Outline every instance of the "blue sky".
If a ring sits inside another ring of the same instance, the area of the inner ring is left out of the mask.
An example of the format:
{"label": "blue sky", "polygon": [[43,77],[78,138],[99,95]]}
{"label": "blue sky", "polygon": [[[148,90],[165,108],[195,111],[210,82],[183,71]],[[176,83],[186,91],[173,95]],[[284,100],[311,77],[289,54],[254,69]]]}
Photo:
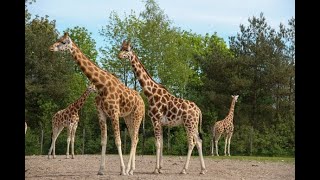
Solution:
{"label": "blue sky", "polygon": [[[248,25],[248,18],[254,16],[259,17],[260,12],[263,12],[268,24],[277,30],[280,23],[287,25],[288,20],[295,16],[295,0],[155,0],[159,6],[173,23],[174,26],[185,30],[204,35],[206,33],[212,34],[215,32],[227,42],[229,36],[235,36],[239,30],[239,24]],[[97,48],[104,46],[103,37],[99,35],[99,31],[108,23],[110,12],[115,11],[120,16],[129,15],[132,9],[137,15],[144,10],[145,1],[139,0],[36,0],[36,3],[27,6],[28,10],[33,16],[38,14],[41,18],[48,14],[50,20],[56,20],[56,26],[60,34],[67,28],[72,28],[76,26],[85,27],[88,31],[92,33],[92,37],[96,42]]]}

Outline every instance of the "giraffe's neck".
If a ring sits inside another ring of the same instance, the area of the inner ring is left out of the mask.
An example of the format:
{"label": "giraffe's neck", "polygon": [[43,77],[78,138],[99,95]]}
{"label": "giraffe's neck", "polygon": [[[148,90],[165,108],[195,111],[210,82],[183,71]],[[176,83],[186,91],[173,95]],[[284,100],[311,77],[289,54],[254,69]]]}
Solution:
{"label": "giraffe's neck", "polygon": [[97,89],[101,89],[102,88],[101,84],[105,84],[109,79],[105,78],[108,77],[112,77],[114,76],[110,73],[100,68],[83,54],[76,44],[72,42],[72,48],[69,49],[73,58],[80,67],[81,70],[94,85],[96,85]]}
{"label": "giraffe's neck", "polygon": [[132,65],[133,70],[143,90],[145,95],[148,97],[152,96],[154,94],[152,91],[152,90],[160,88],[166,89],[161,85],[155,82],[151,77],[147,71],[144,66],[140,61],[135,53],[132,54],[134,55],[130,57],[130,61]]}
{"label": "giraffe's neck", "polygon": [[80,98],[79,98],[68,107],[71,107],[77,111],[79,111],[82,107],[84,104],[84,103],[91,92],[88,90],[86,90],[81,96]]}
{"label": "giraffe's neck", "polygon": [[231,121],[232,123],[233,119],[234,111],[235,103],[235,99],[233,99],[231,105],[228,115],[229,119],[228,117],[229,121]]}

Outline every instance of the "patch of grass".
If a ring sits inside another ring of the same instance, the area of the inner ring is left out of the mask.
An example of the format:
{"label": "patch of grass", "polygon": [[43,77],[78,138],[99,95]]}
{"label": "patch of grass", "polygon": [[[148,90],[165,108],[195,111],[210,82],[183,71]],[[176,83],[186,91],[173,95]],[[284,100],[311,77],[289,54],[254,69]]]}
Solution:
{"label": "patch of grass", "polygon": [[280,162],[291,163],[295,163],[295,158],[293,157],[272,157],[254,156],[221,156],[207,156],[208,158],[215,159],[230,159],[239,160],[250,161],[267,162]]}

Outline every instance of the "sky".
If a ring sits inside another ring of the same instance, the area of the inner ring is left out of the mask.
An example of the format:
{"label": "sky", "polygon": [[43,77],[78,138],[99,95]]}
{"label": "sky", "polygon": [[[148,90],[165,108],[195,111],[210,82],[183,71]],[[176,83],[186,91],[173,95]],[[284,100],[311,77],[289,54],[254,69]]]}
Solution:
{"label": "sky", "polygon": [[[248,18],[259,17],[260,13],[263,13],[268,25],[277,30],[281,23],[287,26],[289,20],[293,17],[295,18],[295,0],[155,0],[156,2],[172,22],[174,27],[179,27],[184,30],[199,34],[205,35],[206,33],[213,34],[216,32],[218,36],[223,38],[228,45],[228,37],[235,36],[240,31],[239,24],[248,25]],[[93,34],[91,38],[95,40],[97,49],[104,46],[103,36],[99,34],[103,27],[108,24],[110,12],[115,11],[121,17],[130,14],[132,9],[136,15],[145,10],[145,0],[36,0],[36,2],[26,7],[33,16],[37,15],[41,17],[48,15],[49,20],[55,20],[57,29],[61,36],[65,29],[77,26],[83,27]]]}

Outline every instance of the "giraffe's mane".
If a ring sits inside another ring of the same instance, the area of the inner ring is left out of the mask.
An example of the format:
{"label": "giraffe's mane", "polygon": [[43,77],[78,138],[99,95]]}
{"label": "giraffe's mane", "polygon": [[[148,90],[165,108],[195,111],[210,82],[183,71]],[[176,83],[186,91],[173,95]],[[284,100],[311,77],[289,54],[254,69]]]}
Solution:
{"label": "giraffe's mane", "polygon": [[146,73],[153,82],[157,84],[162,88],[164,89],[169,93],[168,89],[163,85],[159,83],[156,82],[151,76],[144,66],[139,59],[137,55],[133,52],[135,55],[135,57],[142,67]]}

